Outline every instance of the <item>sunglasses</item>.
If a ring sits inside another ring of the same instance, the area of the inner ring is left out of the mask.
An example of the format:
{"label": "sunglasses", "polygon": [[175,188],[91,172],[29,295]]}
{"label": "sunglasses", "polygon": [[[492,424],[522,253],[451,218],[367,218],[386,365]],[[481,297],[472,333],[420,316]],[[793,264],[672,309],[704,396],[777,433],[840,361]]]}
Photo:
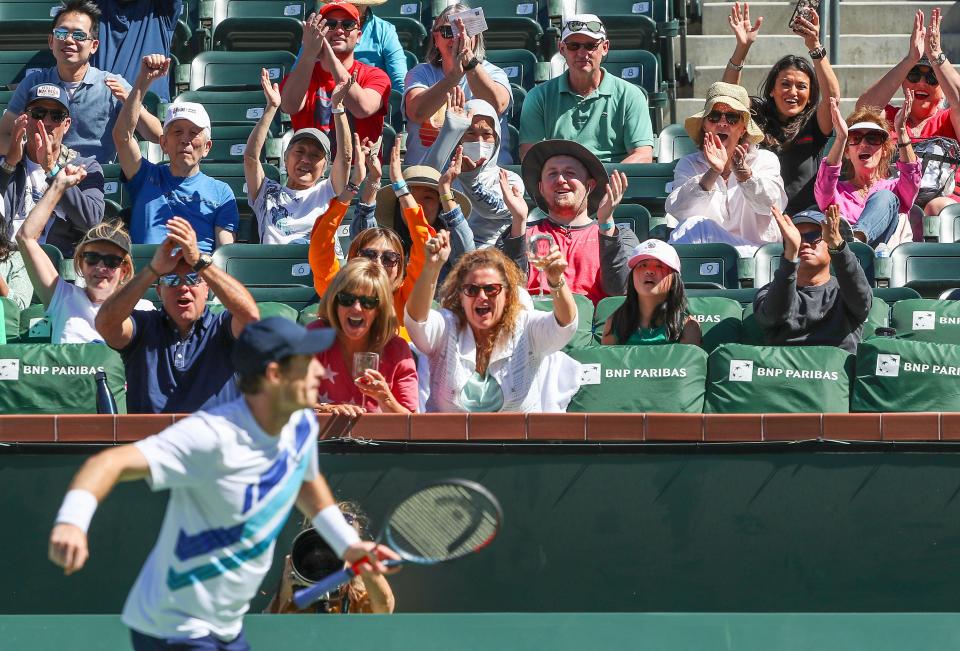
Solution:
{"label": "sunglasses", "polygon": [[801,233],[801,241],[811,246],[815,246],[822,241],[822,232],[815,231],[811,231],[806,233]]}
{"label": "sunglasses", "polygon": [[469,283],[471,284],[462,284],[461,289],[462,293],[467,296],[473,298],[479,296],[481,291],[489,298],[493,298],[502,292],[503,288],[503,285],[498,283],[481,285]]}
{"label": "sunglasses", "polygon": [[361,308],[369,310],[376,308],[380,302],[378,296],[371,296],[357,295],[344,291],[340,291],[335,297],[337,303],[342,307],[349,308],[359,301]]}
{"label": "sunglasses", "polygon": [[442,25],[431,30],[435,33],[438,33],[442,38],[448,40],[454,38],[454,33],[452,27],[449,25]]}
{"label": "sunglasses", "polygon": [[331,19],[326,19],[326,26],[331,30],[335,30],[341,27],[344,31],[348,32],[352,31],[358,27],[358,21],[351,19],[345,19],[341,20]]}
{"label": "sunglasses", "polygon": [[61,109],[50,109],[42,107],[34,107],[29,109],[29,113],[32,119],[43,121],[49,114],[50,119],[55,123],[60,124],[68,117],[68,113]]}
{"label": "sunglasses", "polygon": [[198,272],[189,272],[182,276],[178,274],[169,274],[160,277],[158,281],[159,285],[170,287],[177,287],[184,285],[191,287],[199,285],[202,281]]}
{"label": "sunglasses", "polygon": [[89,251],[83,253],[81,256],[84,262],[91,266],[95,266],[102,261],[105,266],[111,269],[118,269],[123,263],[125,259],[121,256],[110,254],[105,254]]}
{"label": "sunglasses", "polygon": [[860,145],[862,141],[866,141],[867,144],[874,146],[879,146],[885,143],[888,137],[886,133],[875,131],[870,131],[866,132],[856,131],[848,134],[848,146],[855,146]]}
{"label": "sunglasses", "polygon": [[911,83],[918,83],[923,78],[928,85],[935,86],[939,85],[938,79],[932,70],[928,69],[927,72],[923,72],[918,68],[914,68],[909,71],[906,76],[907,80]]}
{"label": "sunglasses", "polygon": [[721,122],[721,120],[725,118],[727,123],[732,126],[740,123],[743,117],[741,113],[737,112],[731,112],[711,111],[706,117],[707,120],[712,123],[717,124]]}
{"label": "sunglasses", "polygon": [[375,262],[379,261],[382,266],[386,268],[391,268],[395,267],[400,263],[402,256],[398,253],[391,251],[386,251],[380,252],[373,249],[362,249],[358,251],[358,255]]}
{"label": "sunglasses", "polygon": [[81,30],[70,30],[63,27],[60,27],[53,29],[52,34],[56,40],[65,41],[68,37],[77,42],[83,42],[92,38],[89,34]]}
{"label": "sunglasses", "polygon": [[567,42],[563,43],[565,48],[570,51],[575,52],[579,51],[582,48],[589,52],[594,52],[602,45],[603,41],[598,41],[591,43]]}
{"label": "sunglasses", "polygon": [[572,32],[589,31],[597,33],[606,33],[602,22],[596,21],[576,21],[570,20],[563,26],[563,30]]}

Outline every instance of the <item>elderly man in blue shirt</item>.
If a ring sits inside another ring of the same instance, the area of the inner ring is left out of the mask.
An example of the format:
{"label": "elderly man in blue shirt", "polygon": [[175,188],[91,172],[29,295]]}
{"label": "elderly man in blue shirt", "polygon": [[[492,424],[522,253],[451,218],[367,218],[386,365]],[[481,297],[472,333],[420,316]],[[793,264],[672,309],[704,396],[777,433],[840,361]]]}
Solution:
{"label": "elderly man in blue shirt", "polygon": [[[125,97],[131,87],[122,78],[93,67],[90,63],[91,57],[99,46],[98,33],[101,12],[91,0],[65,0],[53,20],[52,33],[48,37],[48,44],[57,62],[55,67],[36,71],[27,76],[17,88],[0,121],[0,151],[8,151],[15,121],[26,108],[29,90],[39,84],[50,83],[66,88],[72,124],[64,139],[64,144],[82,156],[94,158],[101,163],[111,163],[117,155],[111,133],[117,120]],[[144,109],[138,112],[138,132],[147,140],[158,142],[162,130],[160,121]]]}

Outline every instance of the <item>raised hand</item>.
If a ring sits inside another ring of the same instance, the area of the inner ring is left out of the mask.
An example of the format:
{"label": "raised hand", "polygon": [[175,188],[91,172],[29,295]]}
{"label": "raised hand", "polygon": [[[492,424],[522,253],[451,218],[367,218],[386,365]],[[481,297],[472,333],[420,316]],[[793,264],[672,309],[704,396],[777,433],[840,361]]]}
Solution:
{"label": "raised hand", "polygon": [[799,253],[801,238],[799,231],[790,218],[790,217],[782,213],[777,206],[771,206],[771,211],[776,221],[782,236],[784,251],[783,255],[785,259],[792,260],[797,259]]}
{"label": "raised hand", "polygon": [[510,212],[515,222],[519,222],[525,226],[529,210],[527,205],[523,197],[522,191],[517,187],[510,185],[509,181],[509,177],[506,170],[500,168],[499,173],[499,183],[504,203]]}
{"label": "raised hand", "polygon": [[24,152],[24,146],[26,133],[30,118],[27,113],[23,113],[14,120],[13,126],[11,132],[11,139],[5,159],[6,163],[10,165],[17,165],[22,159]]}
{"label": "raised hand", "polygon": [[278,84],[271,82],[268,71],[262,67],[261,72],[260,82],[263,90],[267,106],[273,108],[279,108],[281,100],[281,96]]}
{"label": "raised hand", "polygon": [[841,138],[846,141],[848,134],[848,126],[840,111],[839,99],[831,97],[830,102],[831,115],[834,131],[837,139]]}
{"label": "raised hand", "polygon": [[942,52],[941,41],[941,10],[938,8],[934,8],[931,13],[930,23],[926,30],[926,36],[924,44],[924,52],[928,58],[932,61],[939,57]]}
{"label": "raised hand", "polygon": [[449,232],[445,230],[440,230],[435,237],[431,238],[427,241],[425,246],[426,258],[426,264],[437,267],[442,266],[450,258],[451,250]]}
{"label": "raised hand", "polygon": [[914,99],[914,94],[912,90],[904,89],[904,102],[901,110],[897,112],[894,121],[895,130],[897,134],[906,134],[907,139],[910,139],[909,130],[906,125],[906,121],[911,112]]}
{"label": "raised hand", "polygon": [[35,131],[32,146],[35,160],[39,163],[44,170],[49,172],[53,169],[60,154],[60,150],[59,145],[55,147],[53,142],[47,132],[42,120],[35,120]]}
{"label": "raised hand", "polygon": [[843,239],[840,233],[840,220],[842,219],[839,206],[835,204],[831,204],[827,209],[826,214],[826,220],[821,225],[823,239],[827,244],[829,249],[837,249],[842,245]]}
{"label": "raised hand", "polygon": [[342,107],[343,101],[349,91],[356,82],[355,74],[351,74],[349,78],[337,84],[331,95],[331,107],[338,109]]}
{"label": "raised hand", "polygon": [[124,103],[128,96],[128,92],[118,78],[106,77],[104,80],[105,85],[109,88],[113,96],[122,103]]}
{"label": "raised hand", "polygon": [[735,2],[728,17],[728,22],[736,38],[738,45],[749,47],[756,39],[763,21],[763,17],[759,17],[755,23],[751,24],[748,3],[744,2],[742,7],[739,2]]}
{"label": "raised hand", "polygon": [[721,174],[725,171],[728,161],[728,153],[717,135],[710,133],[704,133],[703,142],[703,154],[707,162],[716,173]]}
{"label": "raised hand", "polygon": [[908,52],[907,58],[914,64],[920,59],[925,49],[926,37],[926,31],[924,27],[924,15],[922,10],[917,10],[914,17],[914,21],[909,41]]}
{"label": "raised hand", "polygon": [[550,253],[539,262],[542,271],[546,276],[550,285],[557,285],[563,276],[568,265],[568,263],[558,247],[554,244],[551,248]]}
{"label": "raised hand", "polygon": [[366,158],[370,156],[370,150],[369,139],[365,139],[362,143],[357,133],[353,133],[353,154],[351,164],[351,169],[350,182],[356,186],[360,186],[367,176]]}
{"label": "raised hand", "polygon": [[459,78],[466,74],[466,67],[475,56],[473,49],[473,39],[467,36],[465,28],[462,19],[458,18],[454,21],[459,34],[454,38],[454,50],[456,58],[454,65],[453,72]]}
{"label": "raised hand", "polygon": [[731,168],[739,182],[747,181],[752,175],[752,171],[746,160],[747,154],[749,150],[749,144],[740,143],[735,148],[731,156]]}
{"label": "raised hand", "polygon": [[327,31],[326,22],[322,17],[313,12],[304,23],[302,39],[302,55],[309,57],[309,59],[316,59],[323,47]]}
{"label": "raised hand", "polygon": [[175,241],[168,236],[157,248],[149,264],[153,272],[160,275],[165,275],[172,272],[183,257],[183,248]]}
{"label": "raised hand", "polygon": [[390,177],[392,183],[404,181],[402,171],[399,147],[395,145],[392,149],[389,163]]}
{"label": "raised hand", "polygon": [[820,30],[820,22],[818,12],[812,9],[809,13],[810,19],[808,20],[801,15],[797,17],[794,23],[793,31],[804,39],[805,47],[809,50],[814,50],[820,47],[821,43],[819,38]]}
{"label": "raised hand", "polygon": [[465,118],[468,117],[465,107],[466,100],[464,91],[459,86],[455,86],[451,91],[447,93],[447,99],[446,101],[447,111],[453,115]]}
{"label": "raised hand", "polygon": [[441,176],[437,184],[441,190],[441,194],[448,192],[452,183],[460,174],[462,169],[463,153],[463,147],[459,144],[454,151],[451,161],[447,168]]}
{"label": "raised hand", "polygon": [[598,222],[605,223],[612,219],[613,213],[615,209],[621,202],[628,185],[628,180],[626,175],[618,170],[614,170],[610,177],[610,181],[606,187],[604,196],[598,207],[597,216]]}
{"label": "raised hand", "polygon": [[87,175],[87,171],[85,167],[81,165],[68,165],[61,169],[58,173],[55,178],[56,183],[64,189],[76,186],[84,180]]}
{"label": "raised hand", "polygon": [[392,398],[392,393],[388,384],[385,378],[379,371],[371,369],[366,369],[363,376],[356,378],[355,383],[359,391],[368,397],[375,399],[381,407]]}
{"label": "raised hand", "polygon": [[155,80],[168,75],[171,59],[161,54],[151,54],[143,57],[141,61],[141,65],[137,81],[142,81],[146,84],[150,84]]}
{"label": "raised hand", "polygon": [[177,246],[181,247],[181,253],[185,262],[191,266],[195,266],[199,260],[200,254],[195,231],[189,221],[181,217],[176,216],[167,221],[166,226],[168,234],[166,240],[171,241]]}
{"label": "raised hand", "polygon": [[369,138],[365,138],[362,145],[365,149],[365,161],[366,174],[368,182],[374,184],[379,185],[382,178],[382,167],[378,153],[382,138],[372,142]]}

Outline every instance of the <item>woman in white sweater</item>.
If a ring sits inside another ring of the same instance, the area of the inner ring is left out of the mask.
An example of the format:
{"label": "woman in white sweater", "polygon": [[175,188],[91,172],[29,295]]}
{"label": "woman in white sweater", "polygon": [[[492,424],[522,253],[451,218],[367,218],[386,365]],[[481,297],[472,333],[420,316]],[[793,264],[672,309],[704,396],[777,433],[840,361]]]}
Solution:
{"label": "woman in white sweater", "polygon": [[523,275],[513,262],[497,249],[483,249],[464,254],[447,276],[440,293],[442,310],[432,310],[431,305],[439,272],[450,254],[449,235],[442,230],[428,245],[426,262],[406,306],[405,323],[412,342],[428,358],[430,369],[430,396],[426,405],[427,412],[500,412],[563,411],[579,387],[579,378],[557,378],[557,382],[544,382],[538,375],[545,358],[563,348],[571,339],[577,328],[577,307],[563,277],[567,263],[556,245],[540,263],[550,284],[553,300],[553,312],[526,310],[519,296],[525,285]]}
{"label": "woman in white sweater", "polygon": [[763,138],[763,134],[751,117],[747,92],[741,86],[718,82],[709,87],[704,110],[685,120],[685,130],[701,149],[681,159],[676,166],[672,191],[666,202],[666,211],[680,223],[671,236],[672,243],[724,242],[736,246],[742,255],[752,255],[756,248],[770,242],[780,241],[780,232],[770,210],[773,205],[782,210],[787,201],[778,158],[772,153],[755,147]]}

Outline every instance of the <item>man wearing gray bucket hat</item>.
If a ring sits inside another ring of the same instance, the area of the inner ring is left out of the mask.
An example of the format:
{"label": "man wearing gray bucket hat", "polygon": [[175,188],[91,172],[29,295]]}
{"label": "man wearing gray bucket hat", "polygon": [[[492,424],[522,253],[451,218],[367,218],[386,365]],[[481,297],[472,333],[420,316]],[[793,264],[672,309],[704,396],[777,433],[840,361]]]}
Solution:
{"label": "man wearing gray bucket hat", "polygon": [[546,218],[527,226],[527,207],[519,191],[502,180],[503,196],[513,216],[513,225],[502,250],[528,274],[528,289],[540,289],[540,270],[527,264],[527,244],[529,239],[542,235],[548,236],[566,257],[568,266],[561,284],[568,283],[572,292],[587,295],[596,305],[604,296],[624,294],[629,273],[627,262],[631,251],[640,242],[630,229],[621,229],[613,223],[613,210],[620,203],[627,186],[627,177],[617,170],[610,177],[600,160],[579,143],[565,140],[548,140],[532,145],[522,162],[521,173],[526,189]]}
{"label": "man wearing gray bucket hat", "polygon": [[747,90],[737,85],[717,81],[708,88],[704,109],[685,120],[684,128],[700,150],[681,158],[675,169],[672,191],[665,204],[666,212],[680,223],[671,236],[672,243],[700,243],[723,242],[738,247],[742,255],[752,255],[756,248],[766,243],[780,241],[780,232],[771,214],[771,205],[783,210],[787,201],[778,158],[772,152],[758,149],[756,145],[764,139],[763,133],[752,117]]}

